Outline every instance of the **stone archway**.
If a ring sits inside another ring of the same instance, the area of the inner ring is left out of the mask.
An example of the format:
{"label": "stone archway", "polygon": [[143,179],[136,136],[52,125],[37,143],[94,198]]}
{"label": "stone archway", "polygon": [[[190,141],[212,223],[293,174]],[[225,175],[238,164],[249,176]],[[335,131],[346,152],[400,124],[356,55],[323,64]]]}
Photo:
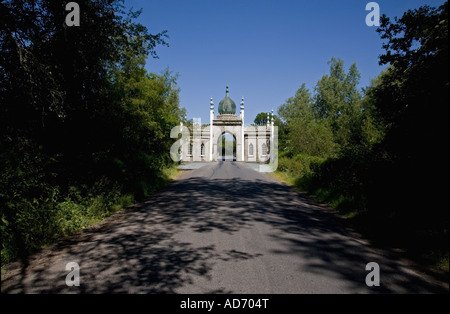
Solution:
{"label": "stone archway", "polygon": [[231,134],[233,137],[233,148],[232,159],[238,161],[244,161],[244,152],[243,148],[244,136],[244,109],[243,98],[241,104],[241,109],[239,117],[236,114],[236,105],[229,95],[229,88],[227,85],[225,98],[220,101],[218,108],[219,115],[215,117],[214,110],[214,104],[211,98],[210,117],[210,138],[211,152],[212,152],[210,160],[215,161],[222,159],[224,155],[222,151],[222,137],[224,133]]}
{"label": "stone archway", "polygon": [[229,132],[223,132],[218,138],[218,142],[217,144],[218,150],[217,152],[218,160],[227,161],[236,161],[237,153],[237,143],[236,136]]}
{"label": "stone archway", "polygon": [[[216,117],[214,110],[214,103],[211,97],[210,106],[210,124],[202,126],[200,119],[194,119],[193,129],[184,131],[181,144],[181,155],[182,160],[187,162],[214,161],[222,160],[224,156],[232,155],[232,160],[240,162],[248,162],[265,163],[272,158],[271,140],[273,140],[273,118],[271,123],[263,126],[254,126],[252,125],[245,127],[244,120],[244,97],[241,101],[239,115],[236,115],[236,105],[229,95],[229,89],[227,85],[225,98],[220,101],[218,108],[219,113]],[[233,148],[231,154],[223,152],[222,138],[223,134],[230,134],[233,139]],[[179,124],[183,129],[183,123]]]}
{"label": "stone archway", "polygon": [[[242,148],[242,126],[239,122],[241,121],[228,121],[214,120],[214,125],[212,128],[213,135],[212,138],[212,161],[218,161],[223,160],[223,149],[225,149],[229,157],[232,153],[233,158],[225,158],[228,160],[243,161]],[[229,139],[232,138],[232,148],[223,147],[222,143],[222,139],[225,134]]]}

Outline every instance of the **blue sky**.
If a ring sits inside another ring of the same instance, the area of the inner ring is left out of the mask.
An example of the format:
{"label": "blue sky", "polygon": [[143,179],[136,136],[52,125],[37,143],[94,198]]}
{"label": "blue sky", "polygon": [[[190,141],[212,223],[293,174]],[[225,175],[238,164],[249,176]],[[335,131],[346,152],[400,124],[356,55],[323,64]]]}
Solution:
{"label": "blue sky", "polygon": [[[209,123],[209,99],[214,98],[216,114],[218,102],[224,98],[226,85],[230,86],[230,97],[239,105],[242,95],[245,99],[245,125],[250,124],[258,112],[276,111],[304,82],[312,92],[318,80],[329,71],[328,61],[333,57],[344,59],[346,70],[355,61],[362,77],[360,87],[364,87],[384,69],[378,65],[378,56],[383,53],[381,39],[375,27],[367,27],[365,20],[369,11],[364,11],[368,0],[317,0],[313,1],[291,0],[126,0],[125,4],[136,9],[142,8],[143,12],[138,21],[147,27],[151,33],[168,30],[170,48],[160,46],[155,49],[160,59],[149,59],[147,65],[149,71],[158,73],[166,69],[179,74],[178,83],[180,90],[180,105],[188,110],[188,119],[201,118],[203,123]],[[440,6],[445,0],[384,0],[378,2],[381,12],[390,17],[401,16],[405,11],[425,5]]]}

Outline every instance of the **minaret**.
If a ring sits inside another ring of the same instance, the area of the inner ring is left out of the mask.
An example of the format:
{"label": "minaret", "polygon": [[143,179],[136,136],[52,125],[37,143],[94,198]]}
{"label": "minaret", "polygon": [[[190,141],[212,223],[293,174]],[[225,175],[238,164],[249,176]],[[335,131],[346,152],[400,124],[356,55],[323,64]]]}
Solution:
{"label": "minaret", "polygon": [[242,161],[245,161],[245,157],[244,153],[245,151],[244,138],[245,125],[244,120],[244,97],[242,97],[240,107],[240,117],[242,122],[241,133],[241,143]]}
{"label": "minaret", "polygon": [[268,111],[267,115],[266,126],[268,128],[270,124],[270,114]]}
{"label": "minaret", "polygon": [[273,112],[274,110],[272,109],[271,123],[270,136],[270,162],[273,163],[274,161],[274,145],[275,147],[274,138],[274,116]]}
{"label": "minaret", "polygon": [[211,96],[210,105],[210,143],[210,148],[209,150],[210,156],[209,160],[212,161],[213,159],[213,137],[213,129],[214,111],[214,104],[213,99]]}
{"label": "minaret", "polygon": [[[181,140],[180,151],[180,161],[183,161],[183,144],[184,144]],[[183,130],[183,120],[181,120],[180,123],[180,131],[182,134]]]}

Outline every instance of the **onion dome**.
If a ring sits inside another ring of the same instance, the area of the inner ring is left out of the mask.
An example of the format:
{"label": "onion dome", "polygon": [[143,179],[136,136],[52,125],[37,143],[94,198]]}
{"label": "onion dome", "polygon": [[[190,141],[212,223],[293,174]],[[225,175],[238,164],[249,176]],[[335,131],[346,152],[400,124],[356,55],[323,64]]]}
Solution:
{"label": "onion dome", "polygon": [[229,88],[227,85],[226,90],[226,95],[224,99],[220,101],[218,108],[219,114],[235,114],[236,110],[236,105],[234,101],[229,97]]}

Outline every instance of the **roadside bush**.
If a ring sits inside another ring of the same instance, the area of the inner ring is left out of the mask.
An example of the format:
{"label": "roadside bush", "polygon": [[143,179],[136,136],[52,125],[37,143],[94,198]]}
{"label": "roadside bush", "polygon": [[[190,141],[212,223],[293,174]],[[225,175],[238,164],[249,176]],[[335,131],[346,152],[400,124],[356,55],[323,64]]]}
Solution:
{"label": "roadside bush", "polygon": [[301,168],[301,164],[289,158],[285,157],[281,157],[278,161],[278,167],[277,169],[282,172],[290,173],[297,172]]}
{"label": "roadside bush", "polygon": [[87,208],[83,205],[75,202],[69,199],[58,204],[57,209],[58,220],[59,230],[62,235],[66,236],[74,233],[89,226],[90,222],[88,218],[87,212]]}
{"label": "roadside bush", "polygon": [[298,154],[291,158],[285,157],[279,158],[278,171],[282,172],[289,176],[294,184],[298,189],[307,193],[319,200],[330,204],[339,211],[344,213],[359,210],[364,210],[366,207],[364,193],[361,192],[364,188],[364,175],[365,171],[363,168],[364,163],[357,158],[350,158],[330,159],[302,154]]}

